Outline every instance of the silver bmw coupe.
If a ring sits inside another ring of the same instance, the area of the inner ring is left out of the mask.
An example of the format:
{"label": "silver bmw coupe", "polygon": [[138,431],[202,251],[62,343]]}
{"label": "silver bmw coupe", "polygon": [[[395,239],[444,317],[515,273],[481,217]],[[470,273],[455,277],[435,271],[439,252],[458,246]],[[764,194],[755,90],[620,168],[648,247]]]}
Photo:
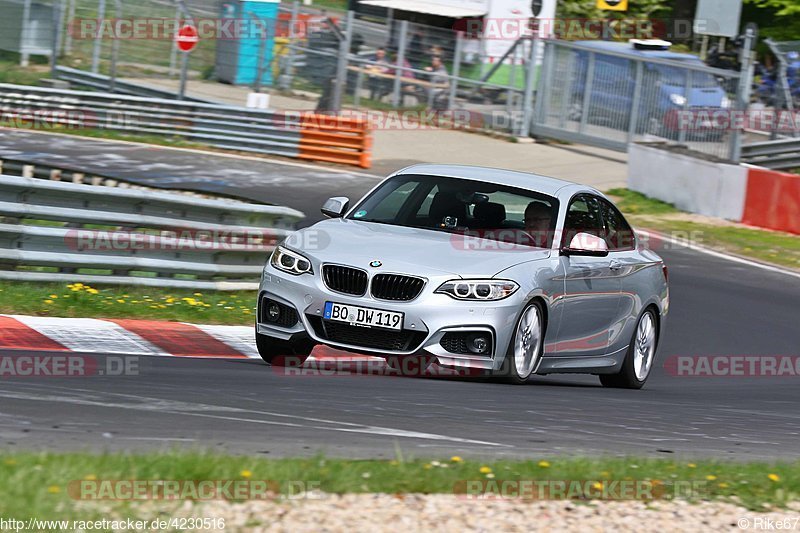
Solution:
{"label": "silver bmw coupe", "polygon": [[513,383],[524,383],[532,374],[595,373],[605,387],[642,388],[650,373],[669,306],[667,268],[661,258],[642,243],[618,209],[599,191],[577,184],[532,174],[488,168],[427,164],[408,167],[388,177],[354,205],[345,196],[328,199],[321,211],[330,218],[293,234],[277,247],[265,265],[259,291],[256,336],[258,350],[265,361],[280,366],[291,356],[302,361],[317,344],[387,359],[391,367],[415,368],[407,362],[473,371],[501,377]]}

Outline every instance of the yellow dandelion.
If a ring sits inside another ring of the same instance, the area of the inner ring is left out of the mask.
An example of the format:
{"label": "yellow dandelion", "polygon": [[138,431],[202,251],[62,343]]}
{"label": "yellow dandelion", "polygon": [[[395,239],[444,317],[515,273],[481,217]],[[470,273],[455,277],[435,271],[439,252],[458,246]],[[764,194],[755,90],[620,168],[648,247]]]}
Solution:
{"label": "yellow dandelion", "polygon": [[463,459],[459,456],[452,456],[450,459],[451,462],[458,463],[463,462]]}
{"label": "yellow dandelion", "polygon": [[779,475],[773,473],[769,473],[771,474],[768,474],[768,477],[771,481],[776,482],[780,481],[780,479],[781,479]]}
{"label": "yellow dandelion", "polygon": [[48,304],[52,304],[54,303],[53,300],[47,299],[43,301],[44,303],[50,305]]}
{"label": "yellow dandelion", "polygon": [[56,494],[61,492],[61,488],[59,486],[55,485],[52,485],[48,487],[47,491],[52,494]]}
{"label": "yellow dandelion", "polygon": [[99,293],[99,290],[94,288],[89,288],[85,290],[87,291],[86,292],[94,295]]}
{"label": "yellow dandelion", "polygon": [[719,483],[718,486],[719,488],[724,489],[728,488],[730,486],[726,483],[722,482],[723,483]]}
{"label": "yellow dandelion", "polygon": [[697,465],[693,463],[688,463],[687,466],[689,468],[696,468]]}
{"label": "yellow dandelion", "polygon": [[116,302],[119,303],[124,303],[122,304],[126,303],[124,299],[117,299]]}
{"label": "yellow dandelion", "polygon": [[53,299],[57,299],[58,297],[58,295],[52,294],[48,296],[50,297],[49,298]]}
{"label": "yellow dandelion", "polygon": [[603,484],[600,482],[595,482],[592,486],[593,488],[597,490],[601,490],[603,488]]}
{"label": "yellow dandelion", "polygon": [[242,470],[240,473],[241,476],[245,478],[249,478],[252,477],[252,472],[248,470]]}
{"label": "yellow dandelion", "polygon": [[488,474],[492,473],[492,469],[490,467],[486,466],[481,466],[479,470],[480,473],[483,474]]}
{"label": "yellow dandelion", "polygon": [[717,478],[717,476],[713,475],[707,475],[706,478],[709,481],[715,481]]}
{"label": "yellow dandelion", "polygon": [[541,468],[549,468],[551,465],[551,463],[547,461],[543,460],[539,462],[538,465]]}
{"label": "yellow dandelion", "polygon": [[84,479],[89,481],[93,481],[97,479],[97,476],[94,474],[89,474],[85,476]]}

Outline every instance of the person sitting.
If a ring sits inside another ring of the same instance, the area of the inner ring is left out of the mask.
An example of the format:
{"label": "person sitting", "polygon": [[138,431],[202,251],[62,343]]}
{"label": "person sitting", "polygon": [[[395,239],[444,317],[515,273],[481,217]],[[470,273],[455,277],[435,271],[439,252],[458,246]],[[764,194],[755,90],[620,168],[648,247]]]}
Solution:
{"label": "person sitting", "polygon": [[384,48],[378,48],[375,55],[374,62],[366,67],[367,72],[369,73],[368,86],[370,93],[370,99],[375,100],[379,100],[391,92],[391,79],[381,75],[390,74],[392,70],[392,65],[388,58]]}
{"label": "person sitting", "polygon": [[527,205],[524,215],[525,231],[533,240],[533,244],[538,247],[545,248],[550,248],[552,241],[551,227],[552,217],[552,210],[550,206],[540,201],[532,201]]}

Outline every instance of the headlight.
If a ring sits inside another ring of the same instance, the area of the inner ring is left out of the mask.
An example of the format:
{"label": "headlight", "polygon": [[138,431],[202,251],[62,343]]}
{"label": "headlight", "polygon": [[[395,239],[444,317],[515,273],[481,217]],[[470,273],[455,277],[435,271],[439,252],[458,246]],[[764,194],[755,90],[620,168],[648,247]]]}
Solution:
{"label": "headlight", "polygon": [[674,94],[670,94],[669,98],[671,102],[675,105],[680,106],[684,106],[686,103],[686,98],[684,95],[678,94],[672,93]]}
{"label": "headlight", "polygon": [[303,256],[295,252],[289,250],[279,245],[274,251],[270,260],[271,265],[277,269],[290,274],[297,275],[308,273],[313,273],[313,269],[309,260]]}
{"label": "headlight", "polygon": [[503,299],[513,294],[520,286],[514,282],[509,280],[451,280],[441,285],[435,292],[441,294],[446,294],[455,299],[462,300],[484,301],[499,300]]}

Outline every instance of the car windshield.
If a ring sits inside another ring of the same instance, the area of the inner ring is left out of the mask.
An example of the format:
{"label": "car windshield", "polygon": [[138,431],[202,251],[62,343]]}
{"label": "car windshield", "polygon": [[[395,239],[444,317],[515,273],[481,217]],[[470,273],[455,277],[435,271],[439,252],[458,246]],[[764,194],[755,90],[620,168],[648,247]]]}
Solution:
{"label": "car windshield", "polygon": [[549,247],[555,227],[559,201],[548,195],[514,187],[454,178],[434,176],[401,175],[388,180],[353,209],[347,218],[353,220],[471,235],[483,238],[540,247]]}
{"label": "car windshield", "polygon": [[[696,70],[688,70],[660,64],[651,64],[650,67],[657,71],[665,84],[669,85],[685,87],[687,72],[691,72],[692,84],[692,88],[721,88],[716,79],[709,73]],[[693,65],[698,64],[693,61],[676,59],[676,61],[681,61]]]}

